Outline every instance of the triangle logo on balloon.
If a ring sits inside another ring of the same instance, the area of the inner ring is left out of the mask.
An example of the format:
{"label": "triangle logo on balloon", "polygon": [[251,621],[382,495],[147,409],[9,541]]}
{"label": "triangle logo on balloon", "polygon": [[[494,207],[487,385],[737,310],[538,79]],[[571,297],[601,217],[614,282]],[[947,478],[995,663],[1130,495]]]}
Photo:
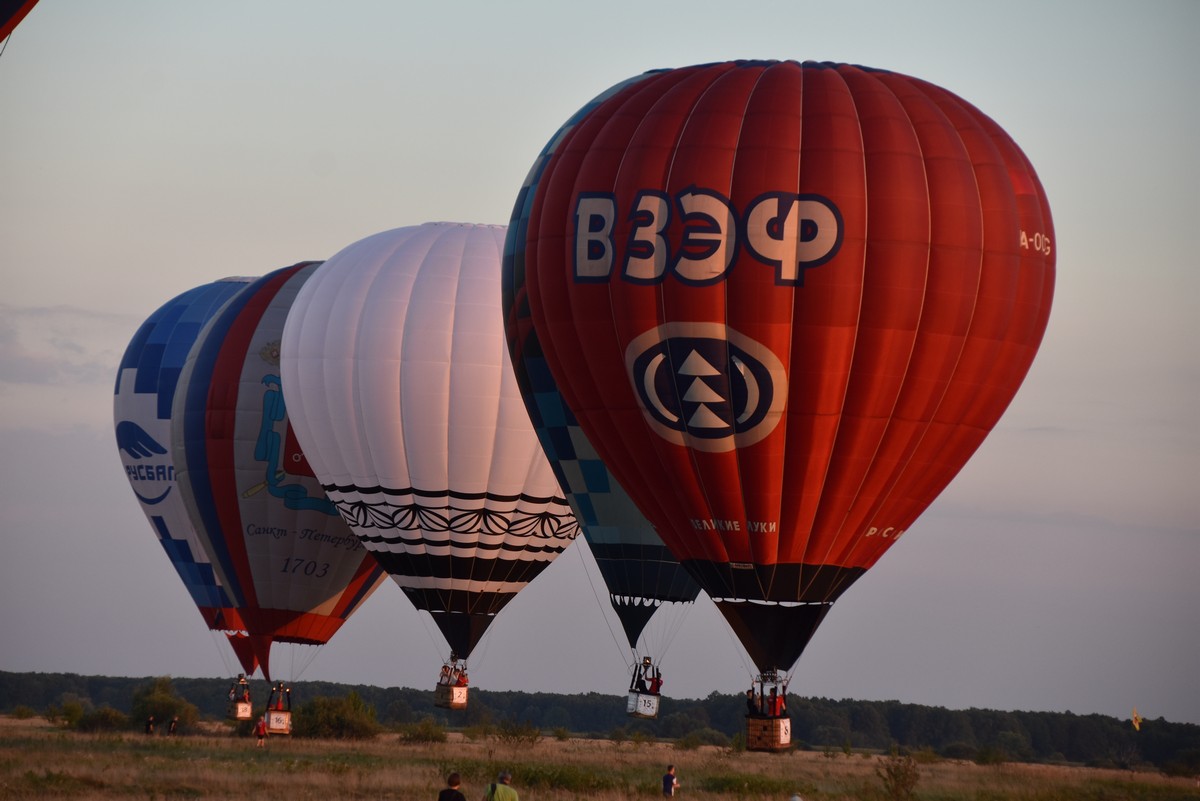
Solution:
{"label": "triangle logo on balloon", "polygon": [[703,451],[722,452],[752,444],[766,437],[777,424],[787,393],[787,377],[781,362],[768,347],[722,324],[706,322],[672,322],[655,327],[635,338],[626,348],[626,371],[645,417],[652,430],[670,442]]}

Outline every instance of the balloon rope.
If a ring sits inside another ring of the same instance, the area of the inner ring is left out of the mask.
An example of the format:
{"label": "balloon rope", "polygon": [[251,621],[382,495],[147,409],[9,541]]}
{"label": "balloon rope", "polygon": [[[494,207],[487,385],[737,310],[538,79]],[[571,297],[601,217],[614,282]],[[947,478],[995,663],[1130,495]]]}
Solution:
{"label": "balloon rope", "polygon": [[[625,653],[626,647],[616,636],[609,614],[605,609],[606,603],[602,601],[598,593],[589,567],[581,549],[577,546],[575,550],[579,555],[579,559],[592,591],[597,604],[601,608],[601,613],[615,646],[619,653]],[[631,670],[637,662],[636,654],[632,648],[626,666]],[[611,609],[611,604],[606,605]]]}
{"label": "balloon rope", "polygon": [[232,647],[225,634],[209,628],[210,637],[214,645],[214,649],[218,652],[228,677],[241,672],[240,663],[236,671],[230,660],[230,654]]}
{"label": "balloon rope", "polygon": [[[474,661],[472,666],[477,667],[481,665],[486,665],[486,659],[491,639],[491,634],[493,629],[489,626],[480,637],[478,642],[472,651]],[[466,661],[464,657],[463,662],[465,667]]]}
{"label": "balloon rope", "polygon": [[732,628],[722,620],[724,631],[734,647],[734,652],[737,653],[749,677],[752,685],[758,673],[757,667],[753,665],[745,648],[741,643],[734,635]]}
{"label": "balloon rope", "polygon": [[659,659],[663,657],[670,648],[677,634],[681,631],[690,611],[694,605],[694,602],[662,602],[654,615],[650,625],[654,625],[654,621],[665,621],[661,627],[664,635],[657,637],[653,645],[658,651]]}
{"label": "balloon rope", "polygon": [[303,673],[306,672],[324,648],[324,644],[308,645],[298,645],[293,646],[289,649],[290,671],[289,683],[293,683],[299,680]]}
{"label": "balloon rope", "polygon": [[[418,609],[418,617],[427,636],[434,648],[434,652],[441,655],[444,639],[441,635],[435,636],[430,628],[430,624],[433,623],[432,613],[427,610]],[[440,659],[445,663],[449,662],[449,653]]]}

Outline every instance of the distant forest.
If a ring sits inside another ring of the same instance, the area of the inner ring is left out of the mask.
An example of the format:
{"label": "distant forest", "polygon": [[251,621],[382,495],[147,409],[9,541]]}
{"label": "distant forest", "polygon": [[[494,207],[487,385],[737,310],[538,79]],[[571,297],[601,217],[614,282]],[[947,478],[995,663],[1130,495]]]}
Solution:
{"label": "distant forest", "polygon": [[[789,695],[788,706],[796,747],[838,752],[856,750],[931,752],[951,759],[1069,763],[1118,768],[1149,764],[1176,775],[1200,775],[1200,726],[1147,718],[1136,732],[1130,721],[1102,715],[1046,712],[1008,712],[979,709],[955,710],[889,701],[836,700]],[[714,692],[703,699],[663,698],[660,719],[649,721],[626,716],[624,697],[594,693],[571,695],[471,689],[469,709],[456,713],[434,707],[432,690],[301,681],[293,685],[293,708],[302,711],[306,702],[319,698],[343,698],[354,692],[373,710],[379,723],[392,728],[428,719],[453,730],[491,724],[514,723],[582,737],[677,740],[699,732],[732,738],[744,729],[745,697]],[[131,678],[0,671],[0,712],[11,714],[19,708],[41,711],[73,702],[92,708],[107,706],[129,715],[134,692],[161,677]],[[224,718],[230,680],[169,677],[176,692],[207,718]],[[265,703],[270,688],[264,680],[250,681],[256,709]]]}

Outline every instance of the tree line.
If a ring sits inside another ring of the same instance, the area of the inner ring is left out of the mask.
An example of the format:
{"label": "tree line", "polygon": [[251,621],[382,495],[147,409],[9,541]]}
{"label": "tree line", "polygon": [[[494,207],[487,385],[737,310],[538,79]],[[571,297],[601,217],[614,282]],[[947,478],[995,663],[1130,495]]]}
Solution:
{"label": "tree line", "polygon": [[[976,709],[957,710],[891,701],[840,700],[792,695],[787,700],[796,747],[841,751],[929,751],[945,758],[982,761],[1040,761],[1122,768],[1151,763],[1169,774],[1200,775],[1200,726],[1146,718],[1137,732],[1130,721],[1104,715]],[[431,690],[304,681],[294,685],[293,698],[298,705],[318,699],[354,697],[367,706],[381,725],[394,728],[427,720],[444,727],[466,729],[516,723],[543,731],[590,737],[672,740],[719,744],[732,743],[744,730],[745,696],[714,692],[702,699],[664,698],[659,719],[642,721],[625,715],[625,697],[595,693],[570,695],[472,689],[469,708],[461,712],[435,708]],[[152,693],[162,692],[167,685],[203,718],[224,718],[230,683],[228,679],[171,677],[165,686],[162,677],[127,678],[55,673],[0,672],[0,711],[10,715],[19,708],[41,711],[70,704],[83,709],[110,708],[128,716]],[[264,707],[269,688],[264,680],[252,681],[256,711]]]}

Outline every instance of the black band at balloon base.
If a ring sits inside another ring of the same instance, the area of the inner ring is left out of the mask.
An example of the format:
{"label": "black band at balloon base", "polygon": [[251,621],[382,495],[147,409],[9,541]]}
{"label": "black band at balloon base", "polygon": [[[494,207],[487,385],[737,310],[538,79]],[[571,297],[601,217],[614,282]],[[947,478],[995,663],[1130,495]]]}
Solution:
{"label": "black band at balloon base", "polygon": [[788,672],[796,662],[832,604],[820,603],[788,605],[718,600],[715,604],[747,651],[751,659],[762,674],[777,670]]}

